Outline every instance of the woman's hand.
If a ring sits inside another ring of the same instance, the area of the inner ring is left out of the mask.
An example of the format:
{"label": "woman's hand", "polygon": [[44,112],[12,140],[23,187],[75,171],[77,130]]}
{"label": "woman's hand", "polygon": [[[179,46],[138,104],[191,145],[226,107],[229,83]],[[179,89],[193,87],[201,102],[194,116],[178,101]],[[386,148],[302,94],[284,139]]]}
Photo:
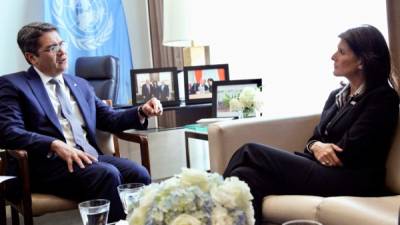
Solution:
{"label": "woman's hand", "polygon": [[310,149],[313,153],[315,157],[322,165],[329,166],[342,166],[342,163],[338,157],[337,158],[336,152],[341,152],[344,150],[343,149],[336,145],[331,143],[325,143],[318,141],[317,140],[310,148]]}

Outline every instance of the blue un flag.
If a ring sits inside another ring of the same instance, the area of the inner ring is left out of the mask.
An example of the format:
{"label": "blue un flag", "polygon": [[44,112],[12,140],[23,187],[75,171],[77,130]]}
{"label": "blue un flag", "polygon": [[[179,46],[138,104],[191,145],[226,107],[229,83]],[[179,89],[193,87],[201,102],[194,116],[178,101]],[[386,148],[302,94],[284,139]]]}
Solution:
{"label": "blue un flag", "polygon": [[68,73],[74,74],[76,58],[83,56],[95,56],[112,55],[118,57],[120,61],[120,67],[119,92],[117,95],[117,104],[127,104],[130,98],[131,89],[130,78],[130,71],[133,67],[128,33],[123,6],[121,0],[45,0],[44,4],[45,8],[45,21],[53,24],[58,27],[61,37],[68,42],[69,66]]}

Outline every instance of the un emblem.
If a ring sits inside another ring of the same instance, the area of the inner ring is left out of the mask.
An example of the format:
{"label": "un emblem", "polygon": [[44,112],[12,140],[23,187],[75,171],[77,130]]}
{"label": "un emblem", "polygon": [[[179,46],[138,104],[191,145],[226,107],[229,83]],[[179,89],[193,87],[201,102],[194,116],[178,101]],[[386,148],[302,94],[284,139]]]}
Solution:
{"label": "un emblem", "polygon": [[94,50],[103,45],[110,37],[112,33],[114,24],[112,16],[109,12],[107,0],[98,0],[94,1],[90,0],[54,0],[52,5],[51,12],[57,23],[58,28],[65,30],[70,41],[76,48],[87,51]]}

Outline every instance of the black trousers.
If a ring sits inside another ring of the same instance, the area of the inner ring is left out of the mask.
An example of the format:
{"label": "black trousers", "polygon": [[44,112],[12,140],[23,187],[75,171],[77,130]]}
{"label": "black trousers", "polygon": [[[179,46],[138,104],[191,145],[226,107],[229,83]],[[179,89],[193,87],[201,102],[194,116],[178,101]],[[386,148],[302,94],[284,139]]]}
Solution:
{"label": "black trousers", "polygon": [[285,151],[268,146],[251,143],[243,146],[234,153],[224,173],[224,177],[235,176],[249,185],[253,198],[253,205],[255,213],[256,224],[262,224],[262,201],[264,197],[268,195],[295,194],[307,195],[330,196],[344,195],[361,196],[375,195],[381,190],[380,188],[383,184],[383,178],[378,178],[375,174],[362,170],[346,169],[342,167],[327,167],[322,165],[317,161]]}

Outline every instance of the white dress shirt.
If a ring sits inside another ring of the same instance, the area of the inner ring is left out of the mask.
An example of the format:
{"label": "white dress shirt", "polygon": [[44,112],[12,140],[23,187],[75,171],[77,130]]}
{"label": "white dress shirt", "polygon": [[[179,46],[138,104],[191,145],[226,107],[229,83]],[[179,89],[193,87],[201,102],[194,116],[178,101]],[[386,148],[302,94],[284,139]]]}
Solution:
{"label": "white dress shirt", "polygon": [[[81,126],[84,127],[85,123],[78,105],[77,102],[71,93],[70,90],[64,81],[62,74],[60,74],[54,77],[51,77],[44,74],[41,71],[34,67],[34,68],[39,75],[45,87],[51,102],[61,126],[64,136],[68,145],[72,146],[76,145],[73,135],[71,127],[67,119],[62,115],[61,106],[58,99],[56,95],[56,85],[49,83],[50,80],[55,79],[60,81],[60,87],[65,94],[67,99],[70,103],[72,107],[72,112],[77,118]],[[87,133],[85,129],[83,129],[83,133],[85,138]]]}

